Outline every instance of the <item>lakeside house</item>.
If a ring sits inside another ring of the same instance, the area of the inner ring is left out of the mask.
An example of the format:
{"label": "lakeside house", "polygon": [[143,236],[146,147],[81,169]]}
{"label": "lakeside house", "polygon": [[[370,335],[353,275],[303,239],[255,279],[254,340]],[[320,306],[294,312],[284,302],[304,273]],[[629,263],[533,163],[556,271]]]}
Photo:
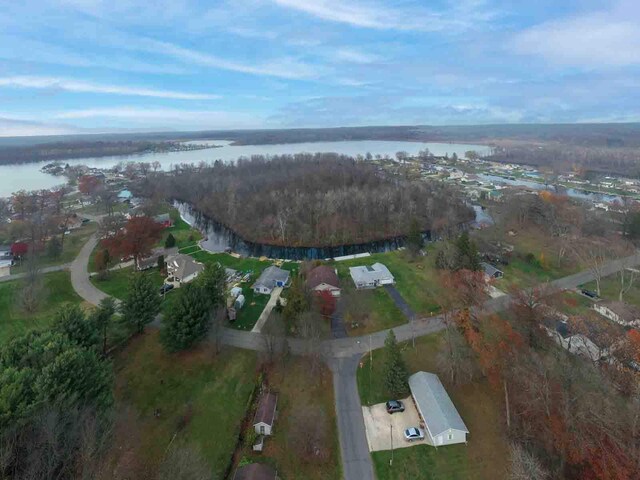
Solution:
{"label": "lakeside house", "polygon": [[252,288],[256,294],[270,294],[276,287],[285,287],[289,280],[290,272],[273,265],[268,267],[267,267],[253,285]]}
{"label": "lakeside house", "polygon": [[376,263],[370,266],[362,266],[350,267],[350,275],[357,289],[374,288],[383,285],[391,285],[395,283],[395,280],[393,276],[386,266],[380,263]]}
{"label": "lakeside house", "polygon": [[176,283],[181,284],[185,284],[190,282],[196,278],[205,268],[203,264],[195,261],[191,256],[183,254],[170,255],[166,260],[167,272],[169,276],[174,278]]}
{"label": "lakeside house", "polygon": [[337,273],[335,269],[326,265],[322,265],[315,268],[308,273],[306,281],[307,288],[311,291],[318,294],[322,292],[329,292],[332,296],[336,297],[340,296],[341,292],[339,285],[339,281]]}
{"label": "lakeside house", "polygon": [[409,384],[412,399],[425,428],[425,439],[427,443],[435,447],[462,443],[466,443],[469,431],[458,412],[437,375],[422,371],[409,376]]}

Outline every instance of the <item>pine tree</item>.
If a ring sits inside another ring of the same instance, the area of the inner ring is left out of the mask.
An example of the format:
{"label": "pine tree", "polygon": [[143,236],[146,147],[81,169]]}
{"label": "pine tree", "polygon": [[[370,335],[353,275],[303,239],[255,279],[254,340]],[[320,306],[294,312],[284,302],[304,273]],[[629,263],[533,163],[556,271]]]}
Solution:
{"label": "pine tree", "polygon": [[213,264],[207,264],[203,273],[199,275],[196,284],[203,289],[211,308],[221,307],[224,303],[226,291],[226,270],[218,263]]}
{"label": "pine tree", "polygon": [[159,312],[161,299],[149,276],[145,274],[138,273],[131,276],[129,284],[128,294],[121,307],[121,311],[124,322],[129,324],[137,333],[142,333],[145,325],[151,322]]}
{"label": "pine tree", "polygon": [[481,267],[478,250],[475,244],[470,238],[468,233],[465,232],[460,235],[456,241],[456,245],[458,252],[457,266],[456,270],[464,269],[468,270],[477,271],[481,270]]}
{"label": "pine tree", "polygon": [[102,354],[105,355],[107,347],[107,334],[109,325],[116,311],[116,305],[113,297],[107,297],[102,299],[97,309],[93,312],[92,317],[96,327],[102,337]]}
{"label": "pine tree", "polygon": [[167,249],[175,247],[176,243],[176,240],[172,233],[169,233],[165,241],[165,248],[167,248]]}
{"label": "pine tree", "polygon": [[203,338],[208,331],[211,321],[211,305],[205,289],[199,285],[194,284],[185,286],[178,301],[163,319],[163,328],[161,332],[161,340],[166,349],[171,352],[187,349]]}
{"label": "pine tree", "polygon": [[394,397],[400,398],[404,396],[408,393],[408,375],[406,366],[400,350],[393,330],[390,330],[385,341],[385,352],[386,356],[385,371],[385,383],[388,393]]}
{"label": "pine tree", "polygon": [[87,318],[85,314],[79,305],[70,305],[59,308],[55,316],[53,326],[53,330],[65,336],[74,344],[84,348],[94,348],[99,342],[99,332],[92,318]]}

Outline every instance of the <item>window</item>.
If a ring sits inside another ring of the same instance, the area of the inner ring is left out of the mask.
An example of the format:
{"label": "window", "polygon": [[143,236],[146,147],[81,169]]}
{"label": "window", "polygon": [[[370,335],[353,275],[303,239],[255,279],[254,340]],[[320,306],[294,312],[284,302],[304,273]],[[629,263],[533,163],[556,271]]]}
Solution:
{"label": "window", "polygon": [[264,435],[265,433],[265,427],[266,426],[262,425],[260,427],[260,434]]}
{"label": "window", "polygon": [[448,439],[451,440],[452,440],[453,436],[452,433],[449,433],[448,435]]}

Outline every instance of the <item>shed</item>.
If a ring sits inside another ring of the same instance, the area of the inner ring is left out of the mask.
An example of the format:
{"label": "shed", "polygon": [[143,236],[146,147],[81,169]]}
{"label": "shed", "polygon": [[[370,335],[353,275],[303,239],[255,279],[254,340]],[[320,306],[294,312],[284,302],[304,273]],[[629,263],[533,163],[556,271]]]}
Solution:
{"label": "shed", "polygon": [[254,463],[242,466],[237,469],[232,480],[277,480],[278,478],[277,471],[272,467],[268,465],[260,463]]}
{"label": "shed", "polygon": [[466,437],[469,432],[467,428],[437,375],[421,371],[414,374],[408,379],[412,397],[421,419],[424,424],[426,432],[425,440],[432,446],[441,446],[462,443],[466,443]]}
{"label": "shed", "polygon": [[236,298],[241,294],[242,294],[242,288],[237,286],[232,288],[231,287],[230,293],[231,297],[235,299]]}
{"label": "shed", "polygon": [[338,276],[335,269],[326,265],[322,265],[311,270],[307,276],[306,282],[308,289],[316,293],[320,293],[324,291],[328,291],[334,296],[340,296],[341,290],[340,291]]}
{"label": "shed", "polygon": [[169,213],[163,213],[165,214],[160,214],[155,216],[153,219],[155,222],[161,224],[164,228],[168,228],[173,226],[173,221]]}
{"label": "shed", "polygon": [[490,264],[482,261],[481,265],[486,276],[490,278],[498,279],[503,278],[504,274],[502,271]]}
{"label": "shed", "polygon": [[290,272],[273,265],[265,269],[252,287],[255,293],[267,294],[271,294],[274,288],[279,287],[283,287],[288,283]]}
{"label": "shed", "polygon": [[370,288],[375,288],[382,285],[387,285],[394,284],[395,280],[393,276],[386,266],[380,263],[376,263],[370,266],[362,266],[350,267],[350,274],[357,289]]}
{"label": "shed", "polygon": [[236,310],[240,310],[243,306],[245,302],[245,296],[242,294],[240,294],[236,299],[234,303],[234,309]]}
{"label": "shed", "polygon": [[276,416],[277,400],[277,395],[271,392],[266,392],[261,395],[256,412],[253,424],[256,433],[262,435],[271,435]]}

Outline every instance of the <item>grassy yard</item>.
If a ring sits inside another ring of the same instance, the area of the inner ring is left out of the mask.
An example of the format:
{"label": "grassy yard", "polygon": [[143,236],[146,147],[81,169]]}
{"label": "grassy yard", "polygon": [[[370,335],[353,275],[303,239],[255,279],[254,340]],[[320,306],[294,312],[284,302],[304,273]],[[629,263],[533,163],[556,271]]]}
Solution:
{"label": "grassy yard", "polygon": [[241,309],[237,311],[237,316],[235,321],[230,323],[230,326],[239,330],[245,330],[250,331],[253,327],[264,309],[270,298],[270,295],[259,294],[255,294],[253,290],[249,288],[244,283],[243,294],[245,297],[245,304]]}
{"label": "grassy yard", "polygon": [[428,315],[439,310],[438,299],[441,288],[439,284],[437,271],[434,264],[435,260],[435,247],[431,244],[426,250],[430,253],[425,257],[410,258],[408,251],[398,251],[374,254],[368,257],[332,263],[337,269],[342,282],[352,282],[349,272],[349,267],[373,264],[379,262],[387,266],[395,278],[396,287],[408,304],[419,314]]}
{"label": "grassy yard", "polygon": [[210,346],[202,345],[188,352],[173,355],[165,353],[158,340],[158,331],[134,338],[128,347],[118,355],[115,362],[116,374],[116,399],[118,412],[132,411],[126,428],[117,430],[114,440],[114,471],[126,468],[128,476],[120,478],[157,478],[155,473],[169,446],[187,445],[199,452],[210,465],[213,478],[221,478],[232,457],[251,394],[256,382],[256,355],[250,351],[226,349],[216,356]]}
{"label": "grassy yard", "polygon": [[[110,295],[120,300],[126,298],[128,290],[130,276],[133,274],[149,275],[155,285],[159,290],[163,283],[164,278],[156,268],[143,272],[135,272],[133,267],[126,268],[110,271],[108,277],[101,281],[97,276],[93,276],[89,279],[97,288]],[[168,295],[173,294],[171,291]]]}
{"label": "grassy yard", "polygon": [[181,250],[197,246],[199,240],[203,237],[197,229],[193,228],[181,218],[177,209],[172,208],[168,211],[174,223],[173,226],[164,230],[162,238],[158,245],[164,246],[165,241],[169,234],[172,234],[176,240],[176,246]]}
{"label": "grassy yard", "polygon": [[14,336],[32,330],[46,327],[50,325],[54,315],[58,308],[67,303],[82,303],[82,299],[74,291],[71,284],[69,272],[62,271],[49,273],[44,275],[45,292],[43,300],[37,311],[32,314],[28,314],[21,310],[18,304],[19,293],[21,288],[20,280],[0,283],[0,344],[4,343]]}
{"label": "grassy yard", "polygon": [[[255,455],[248,445],[244,452],[246,459],[268,462],[275,465],[281,478],[288,480],[335,480],[341,478],[340,458],[331,372],[321,363],[319,373],[310,374],[310,366],[307,360],[299,357],[293,357],[284,364],[279,361],[272,366],[267,375],[270,387],[274,391],[278,392],[278,414],[273,435],[266,440],[265,449],[262,455]],[[296,452],[290,432],[292,417],[296,412],[307,410],[310,406],[318,406],[324,414],[328,436],[329,455],[327,461],[322,463],[308,463],[301,459]]]}
{"label": "grassy yard", "polygon": [[358,336],[394,327],[406,323],[407,320],[403,313],[399,310],[386,290],[382,288],[372,290],[362,290],[358,291],[354,290],[350,295],[356,295],[361,297],[362,301],[362,306],[369,314],[369,318],[366,324],[354,328],[349,324],[348,319],[345,319],[345,326],[349,335]]}
{"label": "grassy yard", "polygon": [[[50,257],[45,250],[39,257],[39,266],[44,267],[66,264],[72,262],[78,254],[91,235],[95,233],[97,226],[96,222],[91,222],[65,236],[63,249],[60,255],[54,258]],[[12,274],[20,273],[25,271],[24,265],[16,265],[10,269]]]}
{"label": "grassy yard", "polygon": [[[620,281],[618,275],[611,275],[600,280],[601,298],[611,301],[619,301]],[[636,280],[630,290],[624,294],[623,299],[628,303],[640,306],[640,280]],[[596,285],[595,281],[581,286],[580,288],[585,288],[596,292]]]}
{"label": "grassy yard", "polygon": [[[406,448],[394,451],[393,466],[389,466],[391,451],[377,452],[372,454],[378,480],[411,480],[452,479],[461,480],[471,479],[490,480],[505,478],[506,465],[508,460],[508,451],[506,435],[502,428],[502,414],[499,402],[486,381],[477,379],[468,385],[456,386],[445,385],[450,396],[471,433],[467,445],[448,446],[437,449],[429,446],[421,446]],[[385,391],[383,376],[384,362],[384,350],[375,350],[373,354],[373,368],[371,368],[369,357],[363,358],[364,364],[357,376],[359,391],[363,404],[368,405],[384,402],[389,399]],[[417,339],[415,349],[408,343],[401,344],[410,373],[422,370],[430,372],[437,372],[436,359],[438,352],[442,346],[442,337],[437,334]]]}

